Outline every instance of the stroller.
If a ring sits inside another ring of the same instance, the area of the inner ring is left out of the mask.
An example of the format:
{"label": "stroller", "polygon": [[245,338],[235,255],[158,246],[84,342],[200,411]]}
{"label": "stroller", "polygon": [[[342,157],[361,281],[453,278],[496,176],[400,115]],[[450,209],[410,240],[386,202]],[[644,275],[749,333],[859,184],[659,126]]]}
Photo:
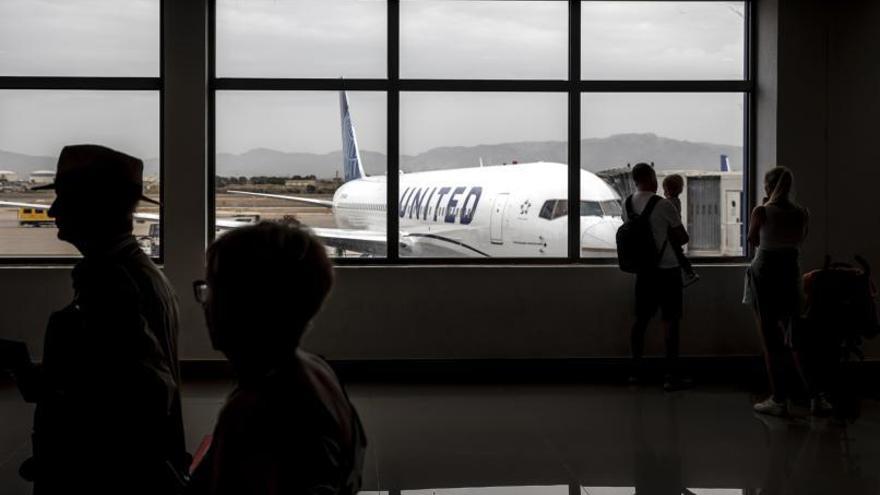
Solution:
{"label": "stroller", "polygon": [[876,303],[877,288],[871,279],[871,267],[863,257],[855,256],[855,264],[833,261],[827,256],[823,268],[811,271],[804,275],[804,289],[806,297],[805,313],[799,323],[794,344],[806,359],[809,379],[820,390],[825,391],[837,410],[846,417],[855,417],[858,413],[858,376],[854,374],[855,368],[851,363],[864,360],[864,342],[880,333]]}

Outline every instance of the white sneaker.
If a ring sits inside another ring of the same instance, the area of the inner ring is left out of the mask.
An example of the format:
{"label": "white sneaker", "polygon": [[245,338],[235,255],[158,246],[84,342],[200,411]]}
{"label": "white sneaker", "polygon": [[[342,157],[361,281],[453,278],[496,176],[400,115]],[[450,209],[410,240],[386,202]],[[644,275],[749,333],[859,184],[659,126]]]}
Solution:
{"label": "white sneaker", "polygon": [[754,404],[753,407],[754,411],[758,413],[772,416],[783,417],[788,416],[788,407],[786,402],[777,402],[771,397],[764,401]]}

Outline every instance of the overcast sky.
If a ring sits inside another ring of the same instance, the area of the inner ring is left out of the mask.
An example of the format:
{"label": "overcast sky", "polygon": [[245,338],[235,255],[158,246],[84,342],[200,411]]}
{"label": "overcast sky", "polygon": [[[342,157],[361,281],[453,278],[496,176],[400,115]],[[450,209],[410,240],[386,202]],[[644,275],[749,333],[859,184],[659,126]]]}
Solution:
{"label": "overcast sky", "polygon": [[[384,77],[386,62],[386,2],[375,0],[218,0],[217,65],[219,77]],[[401,6],[401,76],[423,78],[566,78],[567,7],[565,2],[404,0]],[[743,77],[743,2],[686,2],[586,2],[583,6],[583,77],[603,79],[732,79]],[[0,5],[0,75],[153,76],[158,74],[159,21],[157,0],[1,0]],[[53,156],[64,142],[85,141],[108,143],[145,158],[156,156],[158,147],[158,98],[150,94],[0,91],[0,149]],[[566,136],[566,99],[560,94],[405,94],[401,96],[401,152],[412,154],[434,147],[530,140],[564,140]],[[340,148],[338,101],[336,93],[218,93],[217,150],[238,153],[259,147],[290,151],[329,152]],[[740,95],[668,95],[596,94],[583,96],[583,137],[601,137],[624,132],[649,132],[680,139],[742,145],[742,99]],[[385,94],[352,93],[352,113],[363,149],[385,152]]]}

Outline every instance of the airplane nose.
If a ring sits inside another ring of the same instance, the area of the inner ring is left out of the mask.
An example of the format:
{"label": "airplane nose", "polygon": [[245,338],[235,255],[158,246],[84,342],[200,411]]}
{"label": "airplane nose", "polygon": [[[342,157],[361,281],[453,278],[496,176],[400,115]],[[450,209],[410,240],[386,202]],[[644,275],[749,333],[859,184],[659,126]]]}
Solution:
{"label": "airplane nose", "polygon": [[618,229],[623,222],[618,219],[602,219],[595,223],[584,227],[581,236],[581,251],[582,256],[595,256],[604,257],[616,255],[616,234]]}

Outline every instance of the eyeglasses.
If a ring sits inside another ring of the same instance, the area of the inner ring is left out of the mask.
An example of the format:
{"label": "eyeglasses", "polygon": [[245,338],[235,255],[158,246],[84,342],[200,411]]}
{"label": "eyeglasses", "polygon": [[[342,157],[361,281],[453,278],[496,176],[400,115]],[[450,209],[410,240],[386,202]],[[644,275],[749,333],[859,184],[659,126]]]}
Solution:
{"label": "eyeglasses", "polygon": [[208,285],[206,281],[202,280],[197,280],[193,282],[193,292],[195,300],[200,303],[203,304],[207,303],[210,294],[210,290]]}

